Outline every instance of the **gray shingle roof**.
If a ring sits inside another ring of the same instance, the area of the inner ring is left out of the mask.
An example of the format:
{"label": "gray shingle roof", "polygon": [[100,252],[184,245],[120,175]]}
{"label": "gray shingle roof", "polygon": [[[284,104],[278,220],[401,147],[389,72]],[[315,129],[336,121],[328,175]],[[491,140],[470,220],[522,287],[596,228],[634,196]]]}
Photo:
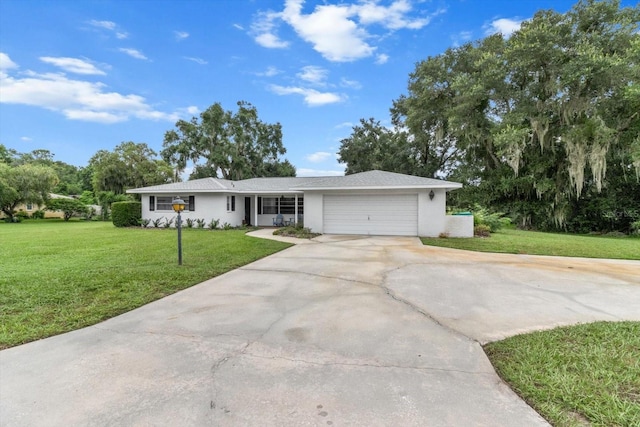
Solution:
{"label": "gray shingle roof", "polygon": [[238,181],[234,181],[216,178],[206,178],[189,181],[132,189],[126,192],[131,193],[172,193],[191,192],[195,193],[212,192],[233,192],[244,193],[295,192],[299,193],[305,190],[340,189],[382,189],[405,188],[438,188],[453,189],[463,187],[460,183],[375,170],[346,176],[328,177],[284,177],[254,178]]}
{"label": "gray shingle roof", "polygon": [[369,171],[345,176],[331,177],[327,177],[315,182],[307,183],[302,183],[294,188],[305,189],[360,189],[371,188],[369,189],[386,188],[461,188],[462,184],[443,180],[413,176],[377,170]]}
{"label": "gray shingle roof", "polygon": [[173,192],[185,191],[200,192],[204,192],[225,191],[233,188],[233,181],[208,177],[210,178],[205,178],[182,182],[158,185],[139,188],[127,190],[128,193],[144,193]]}

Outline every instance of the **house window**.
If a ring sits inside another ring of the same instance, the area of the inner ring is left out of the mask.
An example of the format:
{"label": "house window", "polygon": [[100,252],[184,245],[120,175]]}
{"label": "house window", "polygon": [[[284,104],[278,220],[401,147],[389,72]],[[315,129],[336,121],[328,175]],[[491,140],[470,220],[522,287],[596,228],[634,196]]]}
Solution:
{"label": "house window", "polygon": [[235,196],[227,196],[227,211],[230,212],[234,212],[235,210]]}
{"label": "house window", "polygon": [[[274,214],[295,215],[295,197],[258,197],[258,214]],[[303,214],[304,202],[303,197],[298,197],[298,214]]]}
{"label": "house window", "polygon": [[277,214],[278,212],[278,199],[273,197],[264,197],[260,199],[262,199],[261,208],[262,208],[260,214]]}
{"label": "house window", "polygon": [[26,207],[27,211],[29,211],[33,210],[33,204],[29,203],[25,205],[27,206]]}
{"label": "house window", "polygon": [[280,204],[279,208],[280,206],[279,212],[280,214],[291,215],[295,214],[295,198],[291,197],[281,197],[279,200]]}
{"label": "house window", "polygon": [[[150,210],[154,211],[154,198],[155,200],[155,210],[162,211],[173,211],[172,203],[175,197],[176,196],[156,196],[158,197],[150,196]],[[195,210],[195,196],[177,196],[186,202],[184,211],[191,211]]]}

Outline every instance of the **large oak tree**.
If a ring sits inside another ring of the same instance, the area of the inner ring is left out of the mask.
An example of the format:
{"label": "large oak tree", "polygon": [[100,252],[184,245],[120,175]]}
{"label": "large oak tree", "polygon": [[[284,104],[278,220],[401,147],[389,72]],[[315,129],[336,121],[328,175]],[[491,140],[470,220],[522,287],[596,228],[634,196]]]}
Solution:
{"label": "large oak tree", "polygon": [[[418,63],[409,80],[408,93],[395,101],[391,110],[396,133],[406,132],[408,149],[393,147],[380,154],[408,156],[396,164],[413,164],[415,174],[446,177],[469,184],[453,196],[459,204],[477,202],[510,212],[521,225],[545,228],[563,228],[579,231],[602,229],[628,230],[631,222],[640,217],[640,6],[621,8],[618,0],[582,0],[566,13],[539,11],[508,39],[498,34],[445,52]],[[360,130],[354,127],[354,134],[343,142],[341,157],[348,162],[349,172],[352,147],[348,143],[359,140]]]}
{"label": "large oak tree", "polygon": [[112,192],[116,194],[124,194],[127,189],[168,183],[173,181],[173,174],[172,169],[164,160],[157,158],[157,153],[144,143],[129,142],[120,143],[113,151],[100,150],[89,160],[89,168],[92,172],[92,182],[94,191],[96,195],[102,192]]}
{"label": "large oak tree", "polygon": [[32,203],[38,205],[43,205],[49,198],[50,193],[57,183],[58,179],[55,171],[51,168],[46,166],[29,164],[12,166],[0,161],[0,210],[11,220],[18,205]]}
{"label": "large oak tree", "polygon": [[282,131],[280,123],[272,124],[265,123],[259,119],[257,109],[248,102],[237,102],[238,108],[237,112],[226,111],[218,102],[214,104],[200,114],[199,118],[193,117],[190,121],[180,120],[176,123],[176,129],[166,132],[164,139],[164,148],[161,153],[164,159],[174,166],[178,177],[185,169],[190,161],[194,167],[191,178],[214,177],[219,176],[226,179],[237,180],[258,177],[281,176],[295,176],[295,168],[286,160],[279,160],[286,151],[282,143]]}

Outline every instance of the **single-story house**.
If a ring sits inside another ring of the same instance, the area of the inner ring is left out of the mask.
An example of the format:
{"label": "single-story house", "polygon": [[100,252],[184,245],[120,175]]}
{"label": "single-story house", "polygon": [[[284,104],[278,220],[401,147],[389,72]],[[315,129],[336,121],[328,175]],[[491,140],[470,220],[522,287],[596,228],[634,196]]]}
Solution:
{"label": "single-story house", "polygon": [[177,195],[187,203],[182,219],[204,219],[207,224],[213,219],[234,226],[245,224],[260,226],[274,226],[279,214],[288,224],[302,222],[314,232],[329,234],[432,236],[438,236],[445,233],[452,237],[473,237],[473,218],[466,216],[446,216],[446,192],[463,187],[460,183],[374,170],[345,176],[329,177],[286,177],[254,178],[236,181],[216,178],[206,178],[182,182],[131,189],[126,192],[141,195],[143,219],[154,220],[162,218],[173,218],[172,201]]}
{"label": "single-story house", "polygon": [[[26,212],[30,217],[35,212],[39,210],[44,210],[44,218],[48,219],[53,218],[64,218],[64,213],[61,211],[50,211],[46,210],[46,203],[42,205],[34,204],[32,203],[18,204],[15,209],[16,213],[19,212]],[[72,197],[64,195],[49,193],[49,198],[52,199],[62,198],[71,199]],[[0,211],[0,219],[4,218],[7,215]]]}

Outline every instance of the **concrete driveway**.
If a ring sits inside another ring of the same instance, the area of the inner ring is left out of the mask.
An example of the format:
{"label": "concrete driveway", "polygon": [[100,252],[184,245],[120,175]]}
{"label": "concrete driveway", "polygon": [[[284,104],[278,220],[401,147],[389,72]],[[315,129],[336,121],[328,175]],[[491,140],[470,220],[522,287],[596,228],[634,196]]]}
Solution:
{"label": "concrete driveway", "polygon": [[479,344],[533,329],[598,320],[640,319],[640,262],[611,261],[473,253],[422,246],[416,238],[322,236],[312,243],[299,245],[103,323],[77,331],[0,352],[0,425],[5,426],[332,426],[547,426],[543,419],[515,395],[496,375]]}

